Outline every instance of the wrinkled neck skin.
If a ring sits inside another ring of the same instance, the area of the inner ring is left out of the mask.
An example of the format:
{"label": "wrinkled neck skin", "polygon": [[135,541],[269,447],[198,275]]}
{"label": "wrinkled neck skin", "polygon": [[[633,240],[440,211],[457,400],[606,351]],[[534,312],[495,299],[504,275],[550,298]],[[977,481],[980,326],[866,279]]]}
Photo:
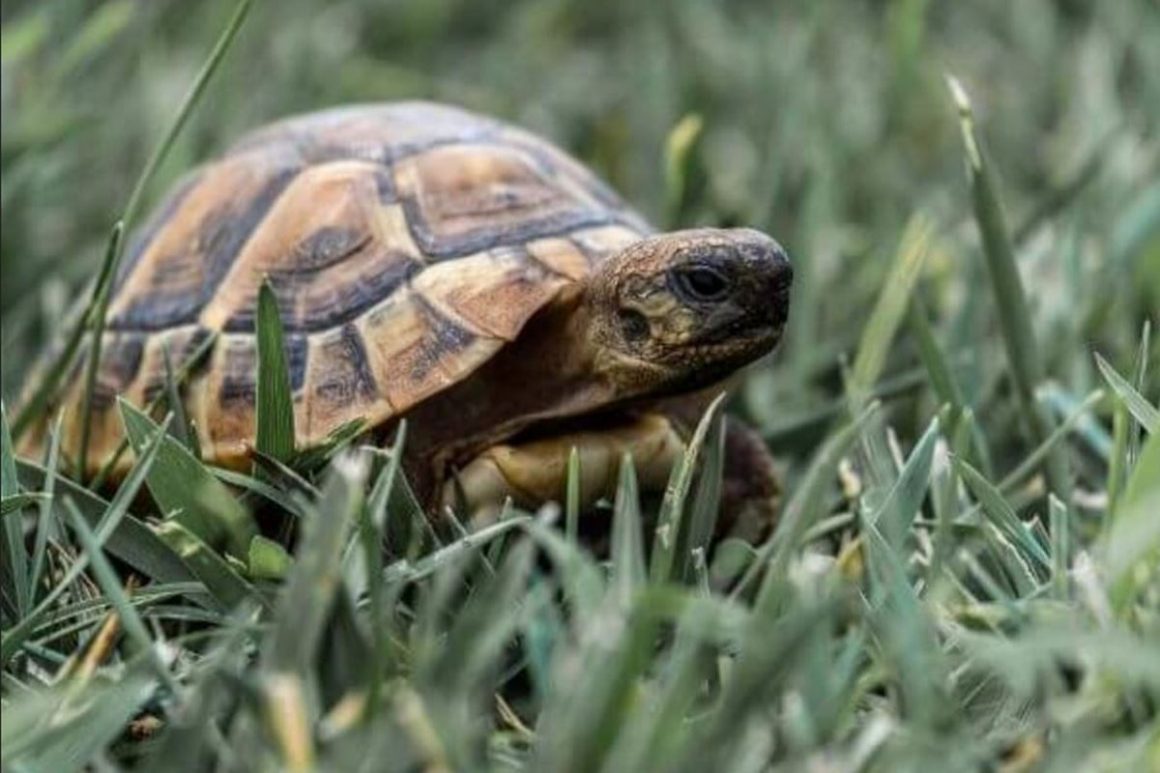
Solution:
{"label": "wrinkled neck skin", "polygon": [[[580,414],[613,401],[614,387],[595,374],[595,358],[587,337],[592,318],[579,288],[567,288],[563,295],[532,318],[515,341],[505,346],[478,370],[440,394],[419,404],[405,416],[410,427],[405,452],[405,463],[417,495],[426,503],[450,468],[464,464],[481,451],[544,421]],[[388,427],[384,438],[394,437],[394,427]]]}

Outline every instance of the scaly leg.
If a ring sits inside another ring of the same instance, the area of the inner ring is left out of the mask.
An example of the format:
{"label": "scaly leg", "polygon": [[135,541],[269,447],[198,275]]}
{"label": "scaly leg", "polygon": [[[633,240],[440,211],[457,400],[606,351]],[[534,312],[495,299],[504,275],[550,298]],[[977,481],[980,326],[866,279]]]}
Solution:
{"label": "scaly leg", "polygon": [[454,507],[461,490],[473,522],[487,522],[496,516],[505,498],[510,496],[516,505],[536,507],[547,501],[563,502],[566,491],[568,462],[572,448],[577,448],[580,464],[580,501],[583,509],[603,497],[611,498],[615,492],[621,459],[625,453],[631,453],[640,489],[644,491],[663,491],[673,464],[685,450],[681,438],[666,417],[658,414],[646,414],[622,426],[591,431],[580,431],[531,441],[517,445],[500,445],[489,448],[469,463],[442,490],[442,504]]}

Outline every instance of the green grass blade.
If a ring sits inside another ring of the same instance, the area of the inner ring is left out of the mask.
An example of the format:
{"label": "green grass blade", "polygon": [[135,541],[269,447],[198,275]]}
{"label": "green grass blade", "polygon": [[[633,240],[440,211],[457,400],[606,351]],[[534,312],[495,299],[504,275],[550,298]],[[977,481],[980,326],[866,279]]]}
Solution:
{"label": "green grass blade", "polygon": [[102,545],[84,517],[70,500],[66,499],[65,504],[69,524],[80,542],[91,565],[92,571],[105,596],[117,611],[123,628],[161,680],[180,702],[182,688],[162,659],[138,612],[129,601],[116,572],[103,552]]}
{"label": "green grass blade", "polygon": [[1021,461],[1019,465],[1000,481],[998,488],[1005,493],[1009,493],[1037,468],[1056,445],[1064,439],[1090,412],[1103,398],[1105,393],[1097,389],[1090,394],[1053,430],[1049,436]]}
{"label": "green grass blade", "polygon": [[[1044,378],[1044,368],[1033,330],[1029,306],[1019,273],[1006,219],[992,171],[975,130],[973,111],[967,93],[956,79],[948,76],[948,83],[959,112],[961,130],[966,150],[967,169],[976,221],[982,239],[984,256],[1011,375],[1022,407],[1022,412],[1037,443],[1044,443],[1051,434],[1051,422],[1035,398],[1035,390]],[[1051,489],[1066,502],[1070,495],[1067,457],[1057,449],[1048,455],[1046,472]]]}
{"label": "green grass blade", "polygon": [[620,604],[605,604],[597,613],[598,617],[584,625],[608,631],[598,636],[588,636],[574,656],[586,677],[573,684],[555,684],[559,694],[554,696],[540,721],[538,729],[539,740],[535,749],[531,769],[564,773],[599,770],[630,708],[636,680],[646,666],[653,648],[659,619],[646,606],[651,601],[650,594],[644,593],[625,617],[616,611]]}
{"label": "green grass blade", "polygon": [[341,559],[356,515],[362,506],[363,488],[368,470],[365,458],[347,456],[336,460],[324,488],[321,500],[304,524],[293,567],[287,579],[276,608],[275,623],[266,643],[262,659],[264,667],[274,673],[307,674],[324,632],[323,628],[335,598],[341,573]]}
{"label": "green grass blade", "polygon": [[[919,357],[929,377],[932,388],[940,404],[949,404],[952,410],[944,434],[953,438],[964,411],[968,409],[962,388],[949,361],[935,336],[922,297],[916,293],[910,303],[908,326],[918,346]],[[971,434],[972,459],[989,477],[992,473],[993,466],[985,439],[980,431]]]}
{"label": "green grass blade", "polygon": [[[174,520],[169,520],[154,527],[156,536],[170,550],[180,558],[190,575],[200,581],[222,610],[232,610],[247,599],[259,598],[256,591],[221,554],[205,543],[193,532]],[[249,558],[248,550],[245,559]]]}
{"label": "green grass blade", "polygon": [[686,585],[694,581],[694,557],[699,551],[703,559],[709,550],[714,536],[719,515],[724,471],[726,420],[719,412],[713,419],[704,444],[702,465],[693,498],[687,529],[683,530],[684,542],[678,545],[677,552],[678,575]]}
{"label": "green grass blade", "polygon": [[790,556],[798,547],[802,538],[815,522],[822,508],[826,490],[835,476],[839,463],[862,434],[864,427],[880,408],[876,403],[871,403],[857,418],[830,437],[815,457],[783,512],[775,533],[758,550],[758,555],[731,593],[730,598],[735,600],[741,597],[767,568],[770,573],[765,585],[780,581]]}
{"label": "green grass blade", "polygon": [[12,426],[12,437],[18,441],[42,415],[49,404],[57,394],[62,380],[71,367],[81,346],[87,325],[87,315],[82,314],[73,324],[59,353],[45,368],[36,386],[30,390],[31,398],[21,406]]}
{"label": "green grass blade", "polygon": [[594,615],[605,595],[606,587],[604,577],[592,556],[572,541],[560,535],[558,531],[541,523],[529,519],[524,522],[524,530],[536,542],[547,557],[559,577],[559,583],[565,597],[575,610],[577,617],[582,618]]}
{"label": "green grass blade", "polygon": [[1052,567],[1051,579],[1052,595],[1060,601],[1065,601],[1069,596],[1068,572],[1071,560],[1071,527],[1070,514],[1066,505],[1057,498],[1049,497],[1049,515]]}
{"label": "green grass blade", "polygon": [[256,409],[256,448],[261,452],[284,463],[292,457],[295,449],[294,408],[281,319],[275,294],[268,280],[263,283],[259,292],[256,318],[258,361]]}
{"label": "green grass blade", "polygon": [[678,224],[684,211],[688,206],[696,172],[697,148],[704,126],[704,122],[701,116],[696,114],[687,114],[675,125],[666,138],[664,152],[664,174],[666,198],[666,222],[672,225]]}
{"label": "green grass blade", "polygon": [[17,514],[25,508],[36,504],[40,504],[49,500],[47,496],[41,493],[34,493],[24,492],[1,498],[0,499],[0,517],[4,517]]}
{"label": "green grass blade", "polygon": [[646,575],[638,485],[631,454],[625,453],[620,462],[619,478],[614,504],[611,539],[612,584],[621,602],[626,608],[635,594],[645,583]]}
{"label": "green grass blade", "polygon": [[688,542],[688,509],[686,503],[701,451],[713,419],[724,402],[727,394],[723,393],[716,397],[702,416],[686,449],[667,485],[658,514],[650,568],[650,577],[653,583],[661,582],[674,577],[681,559],[679,552],[681,545]]}
{"label": "green grass blade", "polygon": [[[4,517],[0,533],[3,541],[2,550],[4,561],[0,574],[3,579],[5,595],[14,601],[17,614],[22,617],[30,607],[31,594],[29,585],[28,556],[24,541],[24,524],[21,517]],[[14,514],[22,507],[16,505],[21,494],[12,439],[10,434],[5,406],[0,402],[0,498],[5,504],[5,515],[11,507]]]}
{"label": "green grass blade", "polygon": [[908,532],[920,508],[928,486],[935,444],[939,436],[939,422],[936,417],[930,424],[916,445],[882,504],[868,519],[878,530],[893,550],[901,552]]}
{"label": "green grass blade", "polygon": [[930,250],[933,226],[924,216],[915,216],[910,222],[903,233],[897,257],[863,331],[849,381],[852,414],[859,414],[867,401],[884,368],[888,351],[908,307],[926,257]]}
{"label": "green grass blade", "polygon": [[[1139,344],[1137,349],[1135,365],[1133,369],[1134,376],[1133,383],[1134,389],[1142,395],[1146,388],[1151,336],[1151,319],[1145,319],[1141,331]],[[1128,440],[1128,457],[1133,463],[1138,458],[1140,449],[1140,433],[1134,431],[1130,433]]]}
{"label": "green grass blade", "polygon": [[64,771],[101,769],[89,763],[106,756],[105,750],[123,733],[127,724],[155,691],[156,681],[140,667],[134,667],[114,681],[99,680],[78,692],[70,685],[62,685],[50,691],[26,698],[10,708],[6,706],[0,732],[0,759],[5,769],[15,771]]}
{"label": "green grass blade", "polygon": [[229,485],[239,488],[278,506],[284,512],[300,519],[304,517],[304,508],[301,497],[296,496],[294,491],[279,487],[245,474],[222,468],[210,467],[210,471],[216,478]]}
{"label": "green grass blade", "polygon": [[1051,566],[1050,559],[1042,547],[1026,529],[1011,506],[1004,498],[1000,491],[971,466],[956,457],[954,463],[958,472],[977,499],[991,523],[1013,544],[1018,547],[1021,554],[1032,559],[1042,569],[1049,570]]}
{"label": "green grass blade", "polygon": [[570,451],[567,470],[565,505],[565,533],[570,541],[576,545],[578,539],[579,531],[581,488],[581,480],[580,458],[578,449],[574,446]]}
{"label": "green grass blade", "polygon": [[[111,535],[116,534],[119,526],[126,517],[129,503],[133,499],[155,459],[164,438],[168,437],[166,427],[156,427],[134,471],[137,475],[131,474],[119,494],[119,499],[106,507],[101,502],[95,515],[90,507],[84,513],[70,497],[68,487],[64,487],[64,494],[70,504],[65,514],[71,516],[73,512],[96,523],[94,544],[102,546]],[[38,623],[51,609],[54,602],[88,567],[90,558],[85,554],[76,560],[35,608],[22,617],[14,626],[4,632],[0,649],[0,664],[5,664],[24,644],[27,637]],[[85,489],[75,485],[76,492],[89,495]],[[188,574],[182,572],[181,579],[188,579]]]}
{"label": "green grass blade", "polygon": [[[148,525],[126,513],[108,537],[107,551],[144,576],[160,582],[178,582],[192,580],[193,576],[180,558],[162,542]],[[92,525],[106,524],[110,512],[116,512],[112,505],[81,486],[64,477],[58,477],[55,484],[59,490],[55,498],[58,503],[62,495],[68,495]],[[21,460],[18,465],[22,481],[29,487],[40,486],[47,479],[48,473],[40,466]],[[137,490],[131,482],[135,473],[149,468],[142,456],[118,491],[118,496],[131,503]]]}
{"label": "green grass blade", "polygon": [[61,431],[63,424],[63,417],[59,415],[49,434],[49,447],[46,457],[45,476],[43,482],[43,492],[45,496],[41,503],[39,510],[32,556],[32,567],[30,571],[29,584],[34,601],[43,577],[49,533],[52,524],[60,451]]}
{"label": "green grass blade", "polygon": [[[224,545],[238,559],[244,561],[248,553],[250,541],[256,532],[256,527],[250,515],[219,480],[180,443],[168,436],[163,440],[154,464],[150,468],[146,479],[149,489],[161,510],[188,528],[212,546]],[[126,432],[135,451],[140,453],[157,426],[150,418],[124,400],[118,400]]]}
{"label": "green grass blade", "polygon": [[1149,434],[1154,435],[1160,430],[1160,412],[1153,406],[1123,377],[1101,356],[1096,352],[1095,357],[1097,365],[1102,375],[1119,400],[1123,402],[1132,416]]}
{"label": "green grass blade", "polygon": [[386,567],[384,577],[387,582],[396,582],[402,580],[409,582],[415,582],[431,576],[443,567],[461,560],[465,555],[470,553],[511,531],[524,527],[531,521],[530,517],[517,515],[482,528],[441,547],[413,563],[405,558]]}
{"label": "green grass blade", "polygon": [[[1139,588],[1146,587],[1150,576],[1154,576],[1156,566],[1160,564],[1160,489],[1160,435],[1152,434],[1145,444],[1103,542],[1103,569],[1109,577],[1113,607],[1122,615]],[[1149,571],[1147,567],[1150,562],[1153,568]]]}
{"label": "green grass blade", "polygon": [[407,424],[405,420],[399,423],[386,465],[376,481],[368,498],[367,509],[371,521],[379,531],[385,533],[389,513],[388,506],[391,500],[392,493],[401,477],[402,462],[407,436]]}
{"label": "green grass blade", "polygon": [[171,424],[171,432],[177,441],[189,449],[196,458],[201,458],[197,437],[191,425],[185,409],[185,405],[180,395],[176,372],[173,367],[168,342],[162,341],[162,358],[164,369],[166,404],[173,417]]}
{"label": "green grass blade", "polygon": [[891,672],[893,682],[902,693],[907,718],[919,725],[933,730],[944,729],[955,721],[956,711],[947,694],[945,667],[939,642],[931,620],[923,614],[922,607],[908,580],[903,555],[871,524],[865,524],[864,534],[871,580],[872,627],[881,644],[882,656]]}
{"label": "green grass blade", "polygon": [[86,315],[89,321],[90,344],[86,355],[81,409],[81,433],[77,457],[77,476],[82,482],[88,478],[88,448],[91,440],[93,400],[104,340],[105,324],[108,308],[111,298],[111,284],[121,250],[124,232],[124,221],[120,220],[114,225],[108,240],[100,276],[94,288],[94,294]]}
{"label": "green grass blade", "polygon": [[[391,665],[388,644],[390,633],[386,617],[390,612],[383,576],[384,568],[384,556],[388,549],[385,543],[389,513],[388,508],[392,493],[401,477],[401,465],[406,440],[407,424],[405,420],[400,422],[388,459],[370,492],[358,533],[363,575],[347,582],[348,588],[354,602],[366,594],[368,598],[372,673],[366,711],[368,718],[378,710],[382,684]],[[401,541],[404,551],[411,523],[407,520]]]}

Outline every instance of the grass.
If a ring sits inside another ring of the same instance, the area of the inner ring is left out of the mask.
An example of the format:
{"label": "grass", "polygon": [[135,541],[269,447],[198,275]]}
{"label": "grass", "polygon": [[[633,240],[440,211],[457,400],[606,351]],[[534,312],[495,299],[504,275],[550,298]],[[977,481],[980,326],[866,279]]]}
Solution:
{"label": "grass", "polygon": [[[65,368],[27,368],[53,339],[66,351],[103,326],[97,313],[62,331],[66,298],[90,277],[112,278],[121,246],[113,222],[130,222],[180,174],[252,126],[288,112],[348,101],[423,96],[458,102],[521,122],[575,151],[660,224],[754,224],[783,240],[795,261],[794,303],[786,346],[704,417],[654,514],[626,462],[609,513],[610,551],[597,555],[579,540],[578,459],[564,503],[449,535],[432,531],[410,494],[398,462],[415,426],[375,449],[350,426],[322,450],[297,449],[274,293],[262,291],[258,461],[248,474],[205,466],[174,396],[211,345],[170,369],[166,388],[145,411],[121,404],[134,466],[116,492],[79,480],[60,452],[50,389],[4,413],[0,449],[0,763],[14,771],[99,769],[682,770],[1148,770],[1160,763],[1160,470],[1158,350],[1152,328],[1160,309],[1159,48],[1144,44],[1160,27],[1146,0],[1087,7],[1070,3],[784,3],[775,7],[561,2],[380,4],[351,0],[322,11],[307,1],[185,5],[114,0],[93,11],[66,2],[6,4],[3,10],[0,272],[5,405],[30,378],[62,379]],[[721,494],[721,409],[762,430],[785,472],[781,521],[767,542],[709,544]],[[49,429],[44,459],[17,455],[13,430]],[[101,309],[101,280],[85,296]]]}

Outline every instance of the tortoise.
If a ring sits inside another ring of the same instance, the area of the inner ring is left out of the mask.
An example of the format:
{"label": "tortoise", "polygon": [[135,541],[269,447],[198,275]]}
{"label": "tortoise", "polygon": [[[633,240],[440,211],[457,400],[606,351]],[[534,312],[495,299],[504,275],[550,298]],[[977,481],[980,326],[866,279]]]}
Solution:
{"label": "tortoise", "polygon": [[[775,347],[786,322],[792,271],[785,252],[773,239],[755,230],[702,228],[660,234],[581,164],[546,141],[512,125],[451,106],[410,102],[346,106],[282,120],[247,135],[218,159],[190,173],[166,198],[130,242],[112,288],[93,404],[89,473],[107,462],[123,438],[115,397],[143,406],[165,388],[166,357],[176,364],[216,332],[212,352],[182,391],[205,461],[234,469],[250,465],[255,434],[256,308],[260,286],[268,280],[278,301],[293,396],[297,447],[315,447],[352,419],[385,439],[402,418],[409,423],[404,465],[417,495],[435,512],[461,492],[472,506],[485,506],[512,494],[520,504],[561,497],[569,449],[580,449],[584,501],[607,495],[623,452],[633,453],[642,488],[661,489],[691,425],[722,382]],[[726,442],[726,493],[768,515],[776,489],[768,452],[753,431],[730,419]],[[61,398],[66,418],[61,450],[77,457],[82,379],[76,378]]]}

